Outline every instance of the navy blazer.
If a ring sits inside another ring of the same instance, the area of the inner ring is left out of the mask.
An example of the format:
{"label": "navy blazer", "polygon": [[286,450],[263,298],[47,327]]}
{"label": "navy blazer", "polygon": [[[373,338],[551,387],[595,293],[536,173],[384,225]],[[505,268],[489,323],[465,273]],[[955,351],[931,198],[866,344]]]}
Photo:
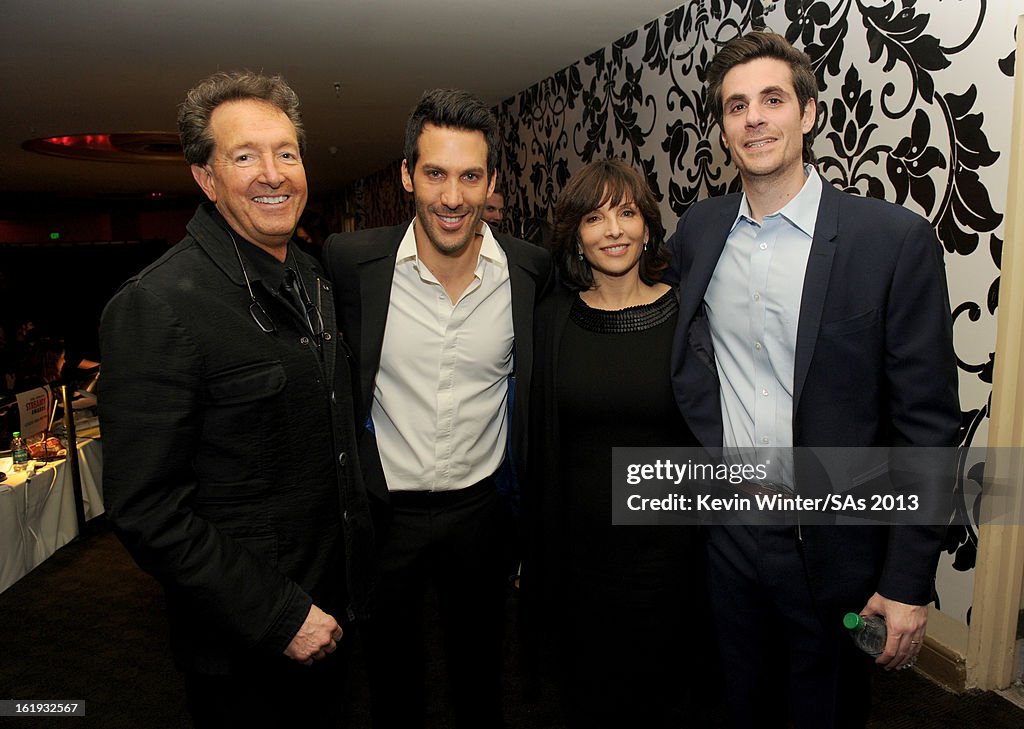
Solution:
{"label": "navy blazer", "polygon": [[[339,325],[357,361],[359,369],[359,422],[365,423],[370,413],[376,376],[379,366],[398,248],[410,224],[404,223],[396,226],[332,235],[325,242],[323,253],[324,265],[329,277],[334,281]],[[521,467],[524,456],[531,373],[533,366],[533,318],[535,303],[552,287],[554,276],[550,255],[543,249],[507,235],[495,233],[495,237],[508,259],[510,278],[515,355],[514,372],[517,382],[511,423],[513,449]],[[360,446],[368,491],[382,503],[390,504],[387,486],[372,434],[363,433]]]}
{"label": "navy blazer", "polygon": [[[792,421],[794,446],[955,446],[959,443],[960,413],[950,311],[940,244],[926,219],[892,203],[843,193],[824,181],[806,272],[796,338]],[[689,207],[669,241],[673,256],[671,278],[681,282],[680,315],[672,363],[673,386],[681,412],[703,446],[722,446],[723,432],[718,375],[703,298],[739,209],[740,193],[704,200]],[[818,599],[839,609],[859,610],[874,591],[904,603],[925,604],[931,600],[943,529],[939,527],[805,527],[801,530],[812,590]]]}

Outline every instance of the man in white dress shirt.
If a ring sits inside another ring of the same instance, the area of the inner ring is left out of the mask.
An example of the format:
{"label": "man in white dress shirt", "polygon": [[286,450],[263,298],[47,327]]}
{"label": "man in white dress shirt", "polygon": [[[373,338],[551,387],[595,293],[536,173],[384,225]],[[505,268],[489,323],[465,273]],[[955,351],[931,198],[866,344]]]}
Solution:
{"label": "man in white dress shirt", "polygon": [[377,520],[378,578],[366,639],[374,727],[422,727],[424,712],[424,596],[429,585],[436,590],[455,726],[477,729],[501,726],[501,647],[503,592],[498,496],[494,478],[512,445],[524,439],[532,354],[532,319],[535,302],[551,284],[553,274],[547,252],[493,230],[482,220],[487,198],[493,192],[499,140],[494,114],[470,93],[454,90],[436,90],[425,93],[407,121],[402,186],[415,197],[416,217],[407,224],[329,237],[324,248],[325,265],[335,284],[342,332],[359,364],[361,406],[366,428],[361,440],[367,483]]}

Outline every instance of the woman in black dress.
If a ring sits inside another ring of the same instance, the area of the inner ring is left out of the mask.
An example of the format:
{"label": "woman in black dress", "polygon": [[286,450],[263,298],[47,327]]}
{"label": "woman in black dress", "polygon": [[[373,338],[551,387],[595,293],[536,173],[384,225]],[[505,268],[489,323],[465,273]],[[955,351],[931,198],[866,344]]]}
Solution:
{"label": "woman in black dress", "polygon": [[668,260],[657,201],[642,176],[620,159],[591,163],[571,178],[556,206],[553,249],[563,286],[544,302],[535,317],[537,338],[529,449],[530,475],[523,494],[528,540],[521,587],[533,630],[546,629],[539,644],[555,647],[564,708],[568,727],[638,726],[647,729],[686,726],[692,672],[702,659],[688,642],[703,630],[691,621],[703,594],[696,529],[688,526],[612,526],[612,448],[617,447],[680,447],[697,445],[675,404],[669,376],[671,348],[679,309],[675,290],[657,281]]}

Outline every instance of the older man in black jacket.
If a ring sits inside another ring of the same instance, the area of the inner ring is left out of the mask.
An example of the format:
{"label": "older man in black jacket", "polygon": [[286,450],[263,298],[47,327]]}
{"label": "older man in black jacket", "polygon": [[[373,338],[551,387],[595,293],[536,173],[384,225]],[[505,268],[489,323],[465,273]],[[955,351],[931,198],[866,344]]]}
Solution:
{"label": "older man in black jacket", "polygon": [[372,530],[355,447],[350,364],[336,328],[331,288],[316,262],[289,242],[307,198],[301,155],[305,141],[295,94],[281,79],[249,74],[217,74],[192,90],[181,107],[178,126],[193,175],[208,198],[187,227],[187,236],[150,267],[126,283],[108,305],[101,326],[104,371],[99,404],[105,456],[104,492],[110,519],[129,551],[166,589],[175,658],[185,674],[189,706],[198,726],[334,726],[339,712],[339,656],[332,656],[343,633],[341,622],[362,612]]}

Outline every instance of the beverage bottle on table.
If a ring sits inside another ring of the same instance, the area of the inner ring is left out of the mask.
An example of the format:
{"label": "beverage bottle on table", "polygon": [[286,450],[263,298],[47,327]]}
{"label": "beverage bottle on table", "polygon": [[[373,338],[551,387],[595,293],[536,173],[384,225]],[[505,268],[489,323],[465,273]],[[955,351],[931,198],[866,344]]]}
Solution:
{"label": "beverage bottle on table", "polygon": [[26,470],[28,464],[29,456],[26,442],[19,431],[14,431],[11,446],[14,472]]}
{"label": "beverage bottle on table", "polygon": [[856,645],[867,654],[876,657],[883,653],[887,639],[886,623],[884,617],[879,615],[863,616],[852,612],[845,615],[843,621],[844,625],[850,632],[851,637]]}

